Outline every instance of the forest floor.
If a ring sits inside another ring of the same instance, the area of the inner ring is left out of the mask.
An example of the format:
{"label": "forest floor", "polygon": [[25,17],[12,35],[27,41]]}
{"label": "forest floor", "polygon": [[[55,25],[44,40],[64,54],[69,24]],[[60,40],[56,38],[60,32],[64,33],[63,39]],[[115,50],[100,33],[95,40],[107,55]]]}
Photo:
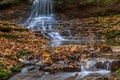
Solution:
{"label": "forest floor", "polygon": [[[36,36],[34,32],[25,28],[23,28],[19,26],[12,22],[19,21],[17,22],[21,21],[22,17],[18,16],[19,14],[15,16],[14,13],[16,12],[18,13],[23,12],[23,14],[27,14],[26,9],[21,11],[20,9],[14,11],[15,7],[10,10],[12,11],[2,11],[0,23],[0,79],[6,80],[8,78],[15,73],[20,71],[22,67],[26,64],[33,65],[38,65],[43,67],[39,70],[47,71],[51,73],[54,73],[60,71],[76,71],[80,70],[78,66],[80,65],[76,62],[84,62],[88,61],[88,58],[96,56],[97,57],[102,57],[110,53],[109,58],[113,58],[117,60],[120,59],[119,55],[120,49],[119,51],[120,41],[120,15],[116,15],[108,16],[96,17],[82,18],[84,19],[74,18],[76,19],[66,20],[58,20],[64,25],[58,26],[58,30],[62,30],[69,29],[74,37],[79,37],[80,31],[82,31],[83,36],[88,36],[92,37],[94,36],[94,32],[100,32],[101,36],[100,39],[104,40],[108,40],[112,39],[114,41],[112,41],[98,45],[93,45],[89,44],[85,46],[75,45],[64,46],[54,47],[47,46],[45,45],[49,43],[49,41],[45,39],[42,35]],[[115,68],[113,65],[113,71],[115,71],[120,68],[120,65],[116,65]],[[57,63],[61,63],[61,61],[68,65],[64,67]],[[61,32],[61,34],[66,35],[65,32]],[[96,55],[95,53],[104,53],[102,54]],[[5,17],[10,19],[4,20],[3,20]],[[111,77],[115,79],[111,79],[113,80],[118,80],[114,77]],[[25,63],[24,60],[28,62]],[[114,56],[112,53],[114,53],[115,52]],[[116,63],[119,64],[120,62]],[[5,13],[8,12],[10,13]]]}
{"label": "forest floor", "polygon": [[[0,21],[0,77],[4,79],[5,77],[5,80],[8,76],[9,75],[13,72],[15,72],[20,70],[20,66],[24,65],[23,64],[23,60],[22,58],[24,55],[31,54],[33,55],[28,57],[31,58],[33,56],[35,57],[40,54],[38,53],[41,52],[43,47],[44,47],[44,44],[48,42],[47,41],[45,38],[40,37],[36,37],[33,32],[25,28],[22,28],[13,23],[9,21]],[[35,54],[32,54],[33,52]]]}

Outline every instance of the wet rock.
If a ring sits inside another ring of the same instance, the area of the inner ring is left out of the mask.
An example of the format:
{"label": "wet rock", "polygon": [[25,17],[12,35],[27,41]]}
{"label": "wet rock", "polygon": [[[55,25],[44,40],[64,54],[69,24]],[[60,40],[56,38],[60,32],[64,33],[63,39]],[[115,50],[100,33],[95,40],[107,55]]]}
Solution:
{"label": "wet rock", "polygon": [[63,65],[59,64],[53,64],[53,65],[45,67],[42,69],[43,71],[53,73],[60,71],[62,71],[63,67]]}
{"label": "wet rock", "polygon": [[64,79],[65,80],[76,80],[76,78],[80,75],[76,73],[75,75],[69,77]]}
{"label": "wet rock", "polygon": [[23,61],[24,59],[24,64],[27,64],[25,65],[30,64],[35,64],[37,60],[36,59],[30,60],[29,60],[24,57]]}
{"label": "wet rock", "polygon": [[102,76],[98,77],[87,77],[81,80],[118,80],[118,79],[112,76],[107,77],[109,76]]}
{"label": "wet rock", "polygon": [[57,72],[53,69],[55,68],[50,67],[46,67],[42,69],[42,70],[46,72],[54,73]]}
{"label": "wet rock", "polygon": [[79,65],[78,67],[76,66],[77,67],[71,66],[65,66],[64,68],[63,66],[63,71],[66,72],[79,72],[81,69]]}
{"label": "wet rock", "polygon": [[113,50],[111,46],[108,46],[104,44],[100,44],[98,45],[94,45],[94,50],[98,52],[108,53],[109,52],[113,52]]}
{"label": "wet rock", "polygon": [[21,71],[21,73],[25,73],[29,71],[28,70],[27,68],[23,68]]}
{"label": "wet rock", "polygon": [[112,52],[112,48],[108,46],[102,46],[100,49],[101,52]]}
{"label": "wet rock", "polygon": [[30,71],[35,69],[37,67],[33,66],[29,66],[31,67],[28,67],[29,72]]}
{"label": "wet rock", "polygon": [[120,67],[120,60],[117,60],[113,62],[111,66],[111,70],[114,71],[118,70]]}
{"label": "wet rock", "polygon": [[71,65],[66,65],[56,64],[51,65],[53,66],[43,68],[42,70],[46,72],[54,73],[57,72],[79,72],[80,71],[80,67],[79,66],[77,67],[78,66],[75,67]]}
{"label": "wet rock", "polygon": [[42,61],[39,61],[35,63],[36,66],[40,66],[43,65]]}
{"label": "wet rock", "polygon": [[56,56],[57,55],[52,55],[51,57],[53,61],[59,61],[61,59]]}
{"label": "wet rock", "polygon": [[109,78],[105,77],[100,77],[98,78],[94,79],[96,80],[109,80]]}
{"label": "wet rock", "polygon": [[41,63],[43,62],[42,61],[38,61],[38,62],[34,64],[37,66],[39,66],[39,70],[41,70],[47,66],[50,66],[46,64]]}
{"label": "wet rock", "polygon": [[77,61],[79,59],[80,55],[68,55],[67,58],[71,60]]}
{"label": "wet rock", "polygon": [[34,66],[27,66],[23,68],[22,67],[21,73],[25,73],[36,69],[36,67]]}
{"label": "wet rock", "polygon": [[119,63],[120,65],[120,61],[119,60],[115,60],[113,61],[106,61],[102,62],[104,61],[100,62],[97,62],[96,65],[97,68],[105,69],[109,70],[114,71],[118,70],[120,67]]}

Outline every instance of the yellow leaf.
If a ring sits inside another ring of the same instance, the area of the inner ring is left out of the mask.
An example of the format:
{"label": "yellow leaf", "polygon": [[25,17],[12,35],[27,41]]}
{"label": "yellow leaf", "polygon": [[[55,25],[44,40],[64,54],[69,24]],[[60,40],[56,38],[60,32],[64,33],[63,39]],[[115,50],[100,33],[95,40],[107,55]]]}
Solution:
{"label": "yellow leaf", "polygon": [[50,57],[50,54],[46,52],[45,51],[42,55],[42,57]]}

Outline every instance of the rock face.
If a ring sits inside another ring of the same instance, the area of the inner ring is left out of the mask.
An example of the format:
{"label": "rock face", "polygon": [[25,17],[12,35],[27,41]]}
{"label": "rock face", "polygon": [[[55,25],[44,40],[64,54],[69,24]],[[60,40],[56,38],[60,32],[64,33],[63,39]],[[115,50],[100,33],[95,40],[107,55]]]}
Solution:
{"label": "rock face", "polygon": [[11,5],[11,4],[16,3],[17,0],[1,0],[0,3],[0,9],[7,8]]}
{"label": "rock face", "polygon": [[[107,1],[101,0],[90,0],[92,1],[88,0],[54,0],[54,9],[56,13],[61,13],[67,15],[67,17],[85,17],[92,16],[105,15],[119,13],[120,11],[120,1],[118,0],[105,0]],[[8,8],[12,5],[14,4],[19,5],[17,4],[21,2],[27,4],[32,4],[33,0],[0,0],[0,9]]]}
{"label": "rock face", "polygon": [[86,17],[91,16],[95,15],[93,16],[102,15],[106,15],[110,14],[119,13],[120,9],[119,11],[120,5],[119,6],[120,1],[118,0],[55,0],[55,8],[56,12],[63,13],[67,15],[69,15],[69,17]]}
{"label": "rock face", "polygon": [[[115,14],[120,12],[120,1],[118,0],[105,0],[107,1],[101,0],[91,0],[94,2],[87,2],[90,0],[54,0],[54,12],[58,13],[59,14],[58,16],[64,17],[64,16],[65,15],[69,18],[77,17],[81,18],[82,17],[97,16],[102,15],[108,15]],[[17,5],[20,3],[24,3],[25,5],[30,4],[32,4],[33,0],[0,0],[0,9],[7,9],[12,6],[16,5],[19,7],[21,4],[19,6]],[[27,8],[31,6],[31,5],[28,6],[24,8]],[[20,11],[22,9],[21,7]],[[17,9],[19,10],[18,7]],[[21,13],[23,12],[18,12]],[[63,14],[64,14],[64,15],[61,15]]]}
{"label": "rock face", "polygon": [[12,4],[16,5],[14,4],[19,5],[17,4],[21,2],[26,3],[32,3],[32,0],[0,0],[0,9],[8,8],[12,5],[14,5]]}

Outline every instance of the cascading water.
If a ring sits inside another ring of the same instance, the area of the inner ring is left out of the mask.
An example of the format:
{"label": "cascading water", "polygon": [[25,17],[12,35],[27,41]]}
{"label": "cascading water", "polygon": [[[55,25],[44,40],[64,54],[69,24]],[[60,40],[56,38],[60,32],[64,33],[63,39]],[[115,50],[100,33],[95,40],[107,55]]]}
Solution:
{"label": "cascading water", "polygon": [[59,32],[55,31],[54,24],[56,24],[56,22],[54,18],[53,17],[53,12],[52,14],[53,10],[52,12],[53,8],[53,1],[51,0],[34,0],[31,14],[27,21],[28,27],[30,29],[37,31],[41,31],[43,35],[47,38],[51,40],[61,40],[65,39],[61,36]]}
{"label": "cascading water", "polygon": [[[88,76],[100,76],[100,75],[109,75],[111,73],[109,69],[102,69],[102,67],[101,68],[97,68],[96,65],[97,64],[97,60],[94,61],[94,60],[90,60],[86,62],[80,63],[80,66],[81,66],[81,72],[78,73],[79,74],[79,77],[77,78],[81,79]],[[110,67],[108,62],[108,65],[104,65],[105,67]],[[104,62],[106,62],[105,60]],[[98,60],[99,61],[99,60]],[[109,61],[108,61],[109,62]]]}
{"label": "cascading water", "polygon": [[[11,80],[24,80],[22,79],[17,79],[20,78],[24,77],[24,79],[28,79],[31,78],[30,80],[81,80],[83,78],[91,76],[99,76],[108,75],[112,72],[110,71],[111,67],[112,61],[107,61],[104,59],[88,59],[88,61],[83,62],[79,62],[80,64],[81,71],[75,72],[61,73],[51,74],[49,75],[43,74],[42,78],[41,76],[41,72],[40,74],[39,69],[38,67],[36,71],[36,66],[35,68],[35,72],[34,69],[32,73],[32,71],[29,71],[29,66],[28,68],[24,67],[21,73],[10,79]],[[53,24],[57,23],[56,22],[53,16],[52,10],[53,6],[53,1],[51,0],[34,0],[33,4],[33,8],[30,16],[28,20],[27,21],[28,27],[29,29],[41,31],[43,35],[47,38],[51,40],[64,40],[64,39],[60,34],[59,32],[55,31],[55,28]],[[101,63],[100,67],[97,66],[98,61],[99,62]],[[74,79],[70,78],[71,79],[65,79],[70,77],[74,77]],[[59,42],[56,44],[61,45],[61,41],[59,44]],[[26,63],[30,63],[29,61],[27,62],[26,60]],[[33,73],[36,73],[34,76]],[[77,73],[77,76],[74,75]],[[32,77],[29,76],[33,75],[32,76]],[[75,42],[78,44],[76,41]],[[26,77],[27,75],[27,78]]]}
{"label": "cascading water", "polygon": [[[55,28],[53,24],[56,24],[56,22],[53,16],[53,10],[52,12],[53,8],[52,10],[53,6],[53,3],[52,5],[53,1],[51,0],[34,0],[33,4],[33,8],[30,16],[28,20],[29,25],[28,26],[29,29],[36,30],[40,30],[45,37],[51,40],[64,40],[64,39],[60,34],[60,33],[55,31]],[[111,72],[107,70],[109,69],[106,70],[98,69],[97,70],[96,63],[95,61],[89,61],[85,63],[80,63],[81,68],[81,72],[79,72],[79,79],[83,78],[90,75],[103,75],[108,74]],[[109,65],[108,63],[107,67]],[[59,44],[58,42],[57,44]]]}

